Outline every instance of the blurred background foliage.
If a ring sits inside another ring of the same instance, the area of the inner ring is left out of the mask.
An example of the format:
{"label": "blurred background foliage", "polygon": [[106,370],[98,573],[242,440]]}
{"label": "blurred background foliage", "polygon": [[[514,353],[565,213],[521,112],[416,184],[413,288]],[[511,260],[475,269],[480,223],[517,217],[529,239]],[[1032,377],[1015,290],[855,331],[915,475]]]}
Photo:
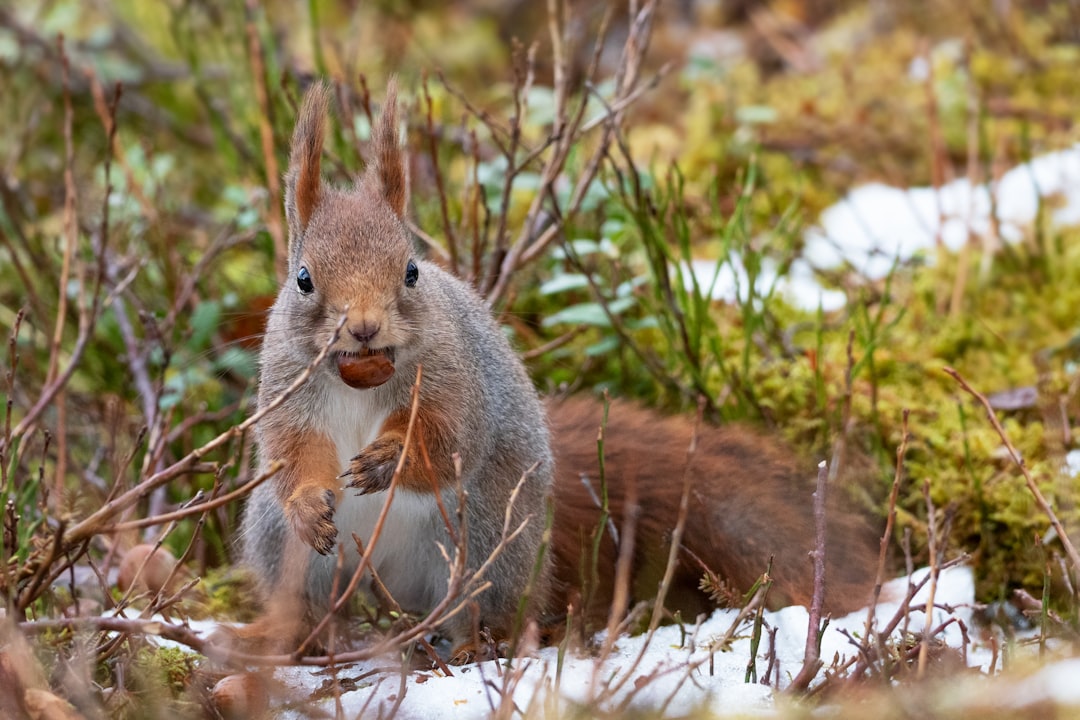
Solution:
{"label": "blurred background foliage", "polygon": [[[940,369],[950,364],[982,391],[1029,391],[1026,401],[1002,411],[1007,431],[1064,516],[1074,520],[1078,483],[1065,463],[1080,409],[1076,360],[1080,240],[1075,230],[1034,222],[1022,242],[968,262],[945,251],[899,264],[884,282],[840,270],[824,279],[849,298],[842,311],[806,312],[755,281],[768,263],[784,270],[801,251],[803,230],[851,187],[874,179],[901,186],[941,184],[957,177],[991,178],[1035,155],[1074,144],[1079,107],[1080,6],[1068,0],[910,2],[687,0],[662,4],[654,17],[636,98],[623,119],[620,138],[549,251],[518,270],[495,306],[545,392],[608,391],[684,412],[706,397],[710,422],[748,421],[772,428],[807,457],[828,457],[838,437],[860,458],[854,491],[867,512],[881,516],[900,438],[902,407],[912,410],[898,536],[911,529],[915,562],[926,562],[927,514],[921,486],[940,507],[950,507],[950,552],[974,552],[981,600],[1003,600],[1016,587],[1040,588],[1051,577],[1064,613],[1076,623],[1072,586],[1052,553],[1033,540],[1047,528],[980,411]],[[56,376],[76,358],[70,380],[4,455],[6,558],[41,550],[53,531],[201,445],[250,413],[262,321],[277,286],[274,251],[284,242],[279,183],[298,97],[313,77],[333,78],[340,101],[327,166],[339,183],[361,170],[370,117],[395,74],[408,111],[415,225],[445,263],[451,234],[461,241],[456,269],[483,290],[490,289],[494,227],[518,235],[543,182],[527,162],[509,183],[498,127],[509,127],[522,68],[532,67],[517,162],[549,136],[557,111],[547,7],[527,1],[30,0],[0,4],[0,125],[0,337],[14,337],[3,391],[16,427]],[[589,96],[587,117],[602,120],[634,19],[627,6],[615,3],[595,78],[587,74],[607,3],[572,2],[564,12],[569,89]],[[163,512],[219,485],[230,487],[250,479],[252,448],[238,437],[216,452],[217,473],[184,475],[136,506],[131,517]],[[164,542],[200,575],[228,562],[238,504],[214,510],[199,529],[191,519],[170,528]],[[686,269],[692,259],[733,266],[736,256],[749,274],[746,292],[733,302],[716,303]],[[595,129],[576,145],[551,193],[563,206],[597,142]],[[160,537],[153,529],[94,537],[88,548],[106,571],[117,547]],[[41,614],[66,601],[44,592],[33,600]],[[65,138],[65,62],[71,103],[70,139]],[[109,152],[109,112],[117,87],[115,140]],[[95,301],[92,323],[78,311]],[[55,331],[61,297],[69,306]]]}

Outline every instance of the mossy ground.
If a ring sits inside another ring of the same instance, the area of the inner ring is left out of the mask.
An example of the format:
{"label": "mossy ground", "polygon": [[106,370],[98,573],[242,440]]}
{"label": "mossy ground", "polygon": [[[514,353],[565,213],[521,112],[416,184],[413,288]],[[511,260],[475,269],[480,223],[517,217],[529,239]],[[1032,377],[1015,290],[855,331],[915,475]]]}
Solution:
{"label": "mossy ground", "polygon": [[[856,491],[866,512],[883,516],[905,409],[911,411],[896,538],[910,528],[915,563],[926,562],[927,507],[922,490],[952,517],[947,553],[971,552],[981,601],[1005,600],[1016,587],[1040,596],[1049,572],[1052,604],[1074,628],[1077,607],[1062,574],[1048,526],[981,410],[941,368],[951,366],[983,393],[1033,387],[1035,400],[998,416],[1068,529],[1077,527],[1078,479],[1063,467],[1079,414],[1080,230],[1049,223],[1053,197],[1017,244],[988,250],[976,241],[960,255],[942,251],[899,264],[887,281],[864,282],[840,272],[829,280],[849,296],[845,310],[819,314],[800,309],[767,292],[725,305],[661,287],[683,260],[738,254],[751,270],[769,260],[783,268],[802,249],[802,230],[853,186],[868,181],[927,186],[966,176],[979,184],[1036,155],[1076,142],[1080,21],[1072,2],[948,3],[672,3],[657,16],[647,73],[676,63],[626,118],[626,157],[612,158],[556,250],[522,271],[500,311],[518,346],[528,353],[580,324],[585,330],[528,362],[538,385],[548,391],[605,389],[684,413],[708,395],[711,421],[765,424],[808,455],[827,457],[841,432],[867,459]],[[3,387],[15,427],[56,373],[50,354],[64,367],[78,344],[81,288],[102,256],[110,270],[87,345],[62,393],[4,455],[5,553],[14,581],[5,583],[9,599],[26,590],[32,575],[14,576],[29,558],[44,556],[61,519],[68,527],[146,475],[208,441],[249,413],[261,320],[275,287],[273,252],[282,228],[280,202],[270,191],[283,165],[300,78],[329,74],[362,99],[361,73],[378,99],[386,77],[396,72],[412,113],[413,195],[416,224],[439,240],[446,215],[461,237],[475,237],[495,224],[502,166],[474,148],[498,144],[461,101],[508,118],[513,36],[537,40],[537,76],[521,137],[539,143],[551,118],[550,50],[540,10],[494,8],[482,3],[159,3],[62,1],[0,10],[0,83],[5,89],[0,161],[5,169],[0,220],[0,337],[14,337],[4,368],[17,367]],[[171,525],[164,543],[199,576],[232,562],[238,503]],[[250,478],[252,447],[244,438],[221,448],[219,472],[180,476],[134,509],[137,517]],[[346,124],[336,124],[327,169],[341,180],[361,167],[367,115],[357,107]],[[536,173],[524,172],[508,194],[507,224],[518,231],[538,185]],[[130,531],[97,538],[82,549],[99,564],[125,545],[156,538]],[[107,189],[107,132],[100,110],[115,82],[124,82]],[[72,68],[71,157],[67,164],[59,32]],[[47,583],[26,606],[30,617],[48,617],[66,602]],[[75,238],[75,274],[60,288],[64,237]],[[594,134],[572,153],[567,175],[581,173]],[[69,166],[77,193],[66,215],[64,171]],[[599,11],[577,8],[582,27],[595,27]],[[70,303],[57,335],[53,327],[62,296]],[[212,612],[232,592],[209,591]],[[586,48],[573,61],[578,75],[591,56]],[[427,114],[439,132],[430,154]],[[97,110],[89,70],[102,84]],[[434,80],[440,68],[456,93]]]}

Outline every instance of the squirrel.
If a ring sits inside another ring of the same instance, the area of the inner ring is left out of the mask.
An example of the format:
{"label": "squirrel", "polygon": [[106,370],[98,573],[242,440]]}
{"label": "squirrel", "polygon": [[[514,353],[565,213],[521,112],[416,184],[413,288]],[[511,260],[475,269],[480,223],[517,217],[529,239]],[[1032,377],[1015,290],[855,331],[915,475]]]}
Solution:
{"label": "squirrel", "polygon": [[[281,462],[282,469],[251,493],[241,521],[242,556],[261,586],[267,609],[247,634],[287,644],[304,636],[312,619],[321,616],[338,581],[342,588],[361,560],[351,534],[367,545],[395,474],[400,471],[393,499],[371,555],[371,564],[386,591],[407,611],[431,611],[447,594],[450,570],[447,558],[463,517],[467,568],[483,570],[488,587],[475,596],[475,613],[459,612],[438,629],[450,639],[456,663],[480,657],[475,627],[486,628],[495,639],[509,639],[526,598],[530,618],[560,613],[581,594],[583,558],[601,520],[597,479],[598,402],[573,398],[544,406],[521,361],[471,285],[416,255],[406,223],[408,182],[404,152],[398,142],[396,90],[391,82],[381,115],[372,128],[372,162],[352,188],[327,187],[319,171],[330,94],[321,83],[306,92],[294,131],[285,181],[285,206],[289,237],[288,275],[270,312],[260,357],[258,404],[266,413],[256,427],[260,473]],[[695,476],[676,584],[692,597],[702,573],[692,556],[744,590],[762,573],[771,554],[776,581],[792,601],[807,601],[811,586],[812,519],[807,498],[796,495],[791,485],[802,473],[790,456],[767,437],[740,428],[708,428],[688,468]],[[682,492],[682,471],[693,426],[686,419],[662,418],[633,404],[613,405],[605,448],[611,526],[621,528],[635,489],[639,513],[635,556],[640,594],[648,594],[648,574],[658,579],[665,563],[649,553],[669,542]],[[853,523],[840,518],[832,535],[859,551],[830,557],[829,606],[847,609],[867,596],[877,556]],[[604,532],[599,548],[600,579],[590,597],[597,616],[609,599],[617,549],[614,533]],[[421,368],[411,442],[405,443],[413,407],[411,392]],[[283,402],[278,398],[306,371],[312,375]],[[357,366],[375,367],[372,378],[352,372]],[[552,498],[555,519],[547,533],[548,498]],[[503,526],[519,530],[507,540]]]}
{"label": "squirrel", "polygon": [[[464,531],[468,569],[476,570],[500,549],[485,571],[489,587],[477,596],[478,622],[496,637],[509,637],[523,595],[530,584],[545,529],[544,514],[554,469],[542,403],[525,369],[479,296],[464,282],[415,254],[405,219],[409,184],[396,120],[396,94],[392,83],[381,116],[373,129],[373,162],[351,189],[327,187],[319,174],[329,94],[322,84],[307,91],[295,128],[285,180],[285,206],[289,237],[288,275],[270,312],[260,357],[258,407],[268,407],[329,346],[329,352],[305,383],[256,425],[260,472],[281,461],[284,469],[252,492],[241,524],[242,553],[267,595],[268,611],[257,631],[287,641],[305,629],[299,619],[325,609],[337,576],[345,583],[360,560],[351,533],[368,543],[398,466],[411,416],[411,394],[418,367],[422,367],[417,413],[394,497],[372,554],[372,564],[391,596],[406,610],[429,610],[448,593],[449,566],[440,548],[453,548],[450,526],[459,515],[457,482],[464,490]],[[468,656],[473,624],[469,613],[459,613],[440,628],[454,641],[456,656]],[[354,386],[346,367],[370,361],[385,370],[374,387]],[[548,571],[544,564],[534,582],[542,606]],[[510,529],[522,529],[503,543],[504,518],[510,506]],[[341,576],[335,550],[340,530],[345,548]]]}

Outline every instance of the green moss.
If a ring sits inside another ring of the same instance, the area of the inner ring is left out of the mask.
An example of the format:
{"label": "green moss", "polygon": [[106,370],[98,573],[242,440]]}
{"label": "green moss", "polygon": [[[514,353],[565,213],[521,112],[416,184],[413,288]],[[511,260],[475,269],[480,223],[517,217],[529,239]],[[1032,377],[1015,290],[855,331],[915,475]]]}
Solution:
{"label": "green moss", "polygon": [[238,622],[251,622],[257,617],[259,599],[256,589],[255,579],[249,571],[236,567],[223,566],[208,571],[202,582],[205,592],[206,600],[204,610],[207,617]]}
{"label": "green moss", "polygon": [[145,686],[150,689],[155,687],[167,690],[172,698],[180,697],[186,690],[193,674],[202,660],[201,656],[184,649],[176,647],[160,647],[144,646],[135,654],[132,668]]}

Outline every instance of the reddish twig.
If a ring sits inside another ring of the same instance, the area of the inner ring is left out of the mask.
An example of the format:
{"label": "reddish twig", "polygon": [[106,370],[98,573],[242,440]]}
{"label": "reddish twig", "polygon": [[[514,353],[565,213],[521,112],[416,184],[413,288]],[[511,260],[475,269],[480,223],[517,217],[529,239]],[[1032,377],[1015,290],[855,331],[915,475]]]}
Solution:
{"label": "reddish twig", "polygon": [[873,591],[867,614],[863,639],[864,644],[870,643],[872,636],[876,607],[879,601],[883,585],[888,546],[891,539],[896,517],[898,494],[903,472],[903,462],[906,452],[909,436],[908,426],[909,410],[905,408],[902,414],[902,435],[900,444],[897,449],[897,463],[889,499],[886,526],[880,541],[878,564]]}
{"label": "reddish twig", "polygon": [[823,460],[818,466],[817,483],[813,501],[813,507],[815,522],[815,548],[812,553],[814,566],[813,587],[803,664],[801,670],[791,683],[790,689],[797,691],[805,690],[816,675],[823,664],[820,658],[820,639],[822,608],[824,601],[825,582],[826,520],[825,499],[828,475],[828,464]]}
{"label": "reddish twig", "polygon": [[118,523],[103,529],[104,532],[115,533],[146,528],[179,520],[197,514],[206,512],[225,505],[246,495],[257,486],[277,473],[284,467],[280,461],[274,461],[268,470],[235,490],[228,493],[198,504],[188,505],[181,509],[168,513],[126,522]]}
{"label": "reddish twig", "polygon": [[1080,555],[1071,541],[1063,525],[1049,503],[1045,498],[1020,455],[1009,439],[986,397],[971,387],[956,370],[950,367],[944,367],[944,371],[956,380],[964,390],[974,397],[983,407],[989,420],[1005,446],[1011,458],[1023,475],[1028,488],[1040,508],[1048,518],[1057,533],[1074,568],[1080,571]]}

